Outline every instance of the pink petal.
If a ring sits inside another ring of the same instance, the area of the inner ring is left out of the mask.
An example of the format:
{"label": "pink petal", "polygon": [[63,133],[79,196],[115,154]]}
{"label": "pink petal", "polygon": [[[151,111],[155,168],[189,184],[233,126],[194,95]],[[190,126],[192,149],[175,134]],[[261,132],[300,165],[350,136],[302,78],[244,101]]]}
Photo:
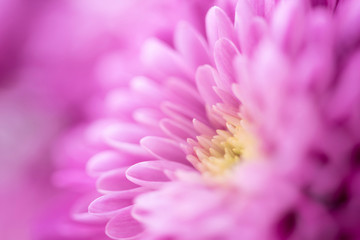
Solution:
{"label": "pink petal", "polygon": [[126,240],[131,240],[138,239],[140,234],[144,231],[140,223],[135,220],[131,215],[131,207],[122,210],[113,218],[109,221],[106,227],[105,231],[108,236],[113,239]]}
{"label": "pink petal", "polygon": [[360,27],[355,27],[360,21],[360,2],[356,0],[350,1],[343,1],[343,4],[338,4],[337,13],[337,21],[339,25],[336,29],[337,29],[337,33],[338,43],[342,48],[347,48],[348,52],[349,51],[353,50],[358,44],[360,37]]}
{"label": "pink petal", "polygon": [[187,127],[183,125],[182,125],[175,121],[170,119],[162,119],[160,123],[160,128],[168,135],[175,140],[180,141],[180,142],[185,140],[190,137],[195,137],[193,129]]}
{"label": "pink petal", "polygon": [[216,71],[211,66],[207,65],[198,68],[197,70],[195,80],[196,78],[196,84],[199,92],[205,103],[211,106],[221,101],[217,94],[214,91],[212,87],[216,85],[215,78],[218,78]]}
{"label": "pink petal", "polygon": [[197,132],[201,135],[213,136],[217,134],[216,133],[215,130],[214,130],[205,124],[201,122],[198,120],[194,119],[193,122],[194,127]]}
{"label": "pink petal", "polygon": [[206,18],[206,28],[207,38],[209,42],[209,45],[213,48],[215,44],[215,42],[221,38],[226,38],[233,42],[233,43],[237,44],[237,39],[234,31],[234,27],[231,21],[227,15],[221,8],[214,6],[208,12]]}
{"label": "pink petal", "polygon": [[98,217],[93,215],[88,212],[88,208],[89,204],[93,201],[93,199],[99,196],[99,194],[90,194],[88,195],[83,197],[77,200],[72,209],[72,218],[76,221],[93,224],[91,223],[105,223],[106,219]]}
{"label": "pink petal", "polygon": [[273,18],[272,27],[273,35],[275,39],[280,45],[286,51],[290,54],[295,54],[299,49],[303,40],[306,19],[304,5],[299,1],[285,1],[280,3]]}
{"label": "pink petal", "polygon": [[123,142],[115,141],[111,139],[107,139],[107,143],[114,148],[124,152],[136,155],[145,157],[148,156],[147,152],[143,150],[141,146],[138,144],[129,143]]}
{"label": "pink petal", "polygon": [[90,213],[96,215],[110,217],[108,216],[112,216],[124,208],[128,207],[132,205],[133,205],[133,199],[139,194],[143,193],[145,190],[142,188],[138,188],[137,191],[128,191],[116,193],[112,193],[107,195],[102,196],[92,201],[88,208],[89,212]]}
{"label": "pink petal", "polygon": [[127,167],[133,164],[137,160],[133,158],[135,157],[134,156],[130,156],[122,155],[117,152],[108,150],[110,151],[104,151],[99,153],[95,155],[88,161],[87,166],[87,171],[89,175],[94,176],[98,176],[103,173],[108,171],[111,170],[119,168]]}
{"label": "pink petal", "polygon": [[[264,3],[260,2],[264,0],[258,0],[253,2],[246,0],[240,0],[236,6],[235,23],[235,29],[238,34],[238,38],[240,43],[241,51],[249,56],[259,41],[260,36],[262,35],[266,28],[266,20],[261,17],[264,13],[265,9],[264,8]],[[274,7],[270,3],[268,11]],[[265,2],[271,2],[270,0]]]}
{"label": "pink petal", "polygon": [[104,132],[104,136],[105,140],[109,145],[128,153],[132,153],[138,155],[146,156],[146,152],[140,147],[139,142],[142,137],[147,135],[151,133],[145,128],[135,124],[117,124],[119,125],[114,125],[107,128]]}
{"label": "pink petal", "polygon": [[126,178],[125,173],[125,172],[127,168],[121,168],[123,169],[118,169],[110,171],[100,176],[96,182],[97,190],[102,193],[106,193],[119,191],[132,190],[139,187],[139,186],[131,182]]}
{"label": "pink petal", "polygon": [[118,141],[130,143],[139,143],[140,139],[145,136],[149,134],[151,134],[151,130],[138,124],[128,123],[120,123],[122,124],[118,124],[110,126],[106,129],[105,130],[105,134],[107,138],[111,138],[116,141]]}
{"label": "pink petal", "polygon": [[187,164],[189,163],[186,160],[185,155],[181,150],[177,143],[174,141],[170,140],[166,138],[149,136],[144,138],[141,141],[141,145],[147,150],[154,156],[160,159],[168,160]]}
{"label": "pink petal", "polygon": [[105,100],[106,107],[105,111],[115,116],[119,116],[123,119],[131,119],[132,110],[138,107],[145,107],[154,106],[154,105],[153,101],[147,101],[147,102],[141,97],[140,97],[135,93],[127,89],[125,90],[113,90],[108,93]]}
{"label": "pink petal", "polygon": [[203,107],[202,103],[202,99],[199,95],[194,86],[183,81],[185,80],[174,78],[170,78],[166,83],[166,87],[170,90],[172,95],[176,96],[178,98],[175,100],[183,102],[189,107],[198,110],[196,111],[201,111]]}
{"label": "pink petal", "polygon": [[207,115],[210,122],[215,129],[223,129],[226,125],[226,121],[214,111],[214,106],[212,107],[207,107]]}
{"label": "pink petal", "polygon": [[330,85],[336,70],[335,66],[336,62],[335,51],[333,51],[335,42],[335,38],[334,23],[332,17],[325,11],[319,11],[309,16],[309,23],[306,29],[306,40],[306,47],[301,49],[301,53],[299,57],[298,54],[296,60],[299,66],[297,71],[299,72],[299,79],[303,79],[298,83],[304,86],[298,86],[301,88],[310,88],[316,91],[324,91]]}
{"label": "pink petal", "polygon": [[229,116],[237,117],[239,113],[238,108],[230,105],[226,104],[219,103],[213,107],[214,110],[219,113],[223,113]]}
{"label": "pink petal", "polygon": [[160,79],[165,79],[169,76],[175,76],[186,79],[190,79],[193,73],[193,71],[180,55],[170,48],[163,43],[156,39],[151,39],[144,43],[143,47],[142,56],[142,60],[149,69],[156,71],[155,74],[159,75]]}
{"label": "pink petal", "polygon": [[[234,44],[230,41],[227,39],[223,38],[219,40],[215,43],[215,45],[214,54],[216,66],[218,70],[220,77],[217,82],[216,81],[218,87],[224,90],[229,91],[231,90],[231,84],[235,82],[236,78],[235,77],[235,73],[233,67],[233,62],[234,58],[240,54]],[[215,81],[217,80],[215,77]]]}
{"label": "pink petal", "polygon": [[133,113],[133,119],[139,123],[144,124],[142,125],[153,127],[157,127],[160,120],[164,117],[163,114],[163,113],[156,109],[150,108],[137,108]]}
{"label": "pink petal", "polygon": [[176,49],[180,52],[186,61],[192,66],[194,70],[200,65],[206,64],[210,64],[210,57],[207,45],[203,38],[192,26],[185,22],[180,22],[177,27],[175,34],[174,40]]}
{"label": "pink petal", "polygon": [[239,3],[244,10],[242,11],[246,11],[248,12],[252,15],[259,16],[263,18],[267,19],[272,16],[271,15],[276,5],[279,0],[241,0],[237,2]]}
{"label": "pink petal", "polygon": [[167,115],[173,119],[178,121],[187,126],[191,127],[191,122],[193,118],[197,118],[205,121],[206,117],[205,116],[205,112],[203,113],[187,107],[178,103],[174,103],[169,101],[164,101],[161,106],[161,110]]}
{"label": "pink petal", "polygon": [[153,161],[141,162],[132,166],[127,170],[126,175],[129,180],[137,184],[142,186],[147,187],[154,189],[161,187],[165,183],[170,181],[169,172],[173,172],[177,170],[191,170],[188,166],[178,163],[169,161],[159,160],[161,161]]}
{"label": "pink petal", "polygon": [[329,109],[330,115],[334,118],[339,118],[346,117],[353,112],[360,100],[359,98],[360,90],[359,74],[360,64],[360,51],[357,51],[354,55],[350,60],[341,76],[341,79],[334,95],[329,104]]}
{"label": "pink petal", "polygon": [[251,38],[248,34],[250,27],[252,20],[253,22],[254,15],[253,10],[247,0],[239,0],[238,3],[236,7],[235,22],[235,28],[237,31],[240,44],[241,48],[241,51],[248,54],[249,53],[252,46],[251,39]]}
{"label": "pink petal", "polygon": [[141,98],[145,104],[152,103],[156,106],[165,98],[166,98],[166,94],[159,84],[158,84],[153,80],[143,76],[137,76],[132,79],[130,83],[131,90],[133,90],[136,94],[136,98]]}
{"label": "pink petal", "polygon": [[249,62],[248,59],[243,56],[237,56],[234,61],[234,68],[236,69],[237,81],[238,83],[232,85],[232,92],[237,99],[241,102],[244,103],[249,104],[250,101],[248,99],[252,92],[252,84],[250,74],[250,69],[251,67]]}
{"label": "pink petal", "polygon": [[239,101],[230,93],[232,92],[225,91],[219,88],[215,87],[214,90],[216,93],[221,99],[224,103],[233,106],[237,106],[239,105]]}

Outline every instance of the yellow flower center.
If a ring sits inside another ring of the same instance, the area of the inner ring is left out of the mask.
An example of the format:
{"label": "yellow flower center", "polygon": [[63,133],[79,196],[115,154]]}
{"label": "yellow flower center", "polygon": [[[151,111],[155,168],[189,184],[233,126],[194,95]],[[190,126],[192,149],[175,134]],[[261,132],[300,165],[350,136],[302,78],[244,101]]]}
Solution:
{"label": "yellow flower center", "polygon": [[256,143],[254,137],[244,127],[243,122],[239,120],[238,122],[227,123],[227,130],[216,130],[217,135],[212,137],[206,136],[197,136],[198,144],[194,148],[194,154],[187,157],[193,163],[195,167],[203,173],[217,176],[221,176],[230,172],[240,161],[247,160],[254,158],[256,155]]}

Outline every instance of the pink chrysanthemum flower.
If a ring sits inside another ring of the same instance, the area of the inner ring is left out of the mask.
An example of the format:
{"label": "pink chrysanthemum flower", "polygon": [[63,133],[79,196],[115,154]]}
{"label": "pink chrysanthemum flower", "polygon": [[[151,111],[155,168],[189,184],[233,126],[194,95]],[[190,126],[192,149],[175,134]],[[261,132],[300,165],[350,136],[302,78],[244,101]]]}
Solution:
{"label": "pink chrysanthemum flower", "polygon": [[[127,1],[118,9],[109,8],[94,1],[79,1],[68,5],[82,13],[73,17],[77,25],[68,19],[69,26],[80,26],[90,42],[77,41],[74,47],[64,47],[75,59],[90,64],[72,71],[72,61],[64,65],[44,60],[51,58],[65,64],[68,55],[55,48],[60,38],[48,33],[48,21],[42,21],[24,48],[29,59],[24,76],[43,76],[43,63],[50,73],[59,72],[58,78],[68,79],[50,91],[75,99],[84,115],[85,121],[68,133],[55,151],[57,171],[52,178],[56,185],[65,188],[38,228],[36,238],[41,239],[193,239],[357,239],[360,234],[357,225],[359,218],[359,175],[358,170],[360,133],[357,126],[359,118],[359,45],[360,32],[354,27],[360,18],[360,7],[356,0],[338,1],[223,0],[208,11],[206,18],[202,15],[211,3],[193,0],[184,2],[154,0],[154,8],[140,7],[143,18],[125,15],[126,4],[132,5],[135,1]],[[88,76],[97,87],[83,93],[81,85],[68,91],[75,76]],[[64,20],[68,14],[57,14],[58,8],[49,3],[50,11],[41,19]],[[117,14],[115,10],[119,10],[131,24],[131,28],[122,21],[119,35],[115,34]],[[78,94],[90,95],[96,91],[89,107],[77,102]],[[96,27],[83,28],[84,19],[97,19],[98,13],[103,21]],[[164,18],[147,9],[161,11],[165,8]],[[139,37],[132,38],[123,34],[129,31]],[[54,58],[48,57],[47,49],[53,49]],[[178,24],[173,33],[172,29],[179,19],[187,20]],[[107,91],[103,106],[100,97]],[[147,16],[155,22],[141,21]],[[138,60],[138,45],[142,46]],[[99,47],[89,53],[88,48]],[[89,67],[96,72],[88,72]]]}
{"label": "pink chrysanthemum flower", "polygon": [[280,1],[241,0],[223,3],[225,11],[218,7],[211,8],[206,17],[206,37],[186,23],[182,23],[175,29],[173,47],[151,38],[143,45],[142,58],[145,68],[143,75],[132,78],[129,89],[116,89],[108,94],[107,106],[117,122],[104,130],[104,139],[110,148],[95,155],[88,163],[88,172],[97,178],[97,190],[104,195],[90,204],[89,213],[107,219],[106,234],[113,239],[336,239],[342,238],[355,239],[360,235],[357,228],[359,205],[358,178],[359,132],[356,124],[359,118],[357,107],[359,103],[359,59],[358,46],[360,34],[354,25],[360,18],[359,4],[355,1]]}

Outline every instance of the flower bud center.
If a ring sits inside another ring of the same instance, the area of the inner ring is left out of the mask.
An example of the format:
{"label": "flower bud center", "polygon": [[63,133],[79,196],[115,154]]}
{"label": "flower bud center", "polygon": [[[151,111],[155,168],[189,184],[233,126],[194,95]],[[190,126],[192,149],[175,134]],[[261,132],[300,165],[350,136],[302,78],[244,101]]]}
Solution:
{"label": "flower bud center", "polygon": [[197,169],[204,173],[217,176],[226,174],[230,171],[241,161],[254,158],[256,151],[256,145],[254,137],[242,125],[240,120],[238,124],[228,123],[226,130],[217,130],[215,135],[211,137],[207,136],[198,136],[197,139],[198,144],[193,148],[195,152],[187,157],[194,165]]}

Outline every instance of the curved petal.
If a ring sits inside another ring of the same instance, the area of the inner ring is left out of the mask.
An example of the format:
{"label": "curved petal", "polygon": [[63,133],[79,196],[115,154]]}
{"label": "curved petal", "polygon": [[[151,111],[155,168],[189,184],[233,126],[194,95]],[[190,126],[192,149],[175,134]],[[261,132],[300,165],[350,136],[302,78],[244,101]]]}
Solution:
{"label": "curved petal", "polygon": [[158,110],[153,108],[137,108],[139,109],[135,109],[133,113],[133,119],[139,123],[152,127],[156,127],[158,126],[158,122],[164,117],[164,114]]}
{"label": "curved petal", "polygon": [[146,66],[153,71],[157,71],[153,74],[159,75],[160,79],[165,79],[169,76],[175,76],[180,77],[186,79],[191,79],[193,72],[189,66],[185,63],[184,59],[182,59],[180,55],[160,41],[156,39],[149,39],[144,43],[142,51],[142,55],[141,57]]}
{"label": "curved petal", "polygon": [[166,138],[149,136],[144,138],[141,141],[141,145],[147,150],[154,156],[160,159],[178,162],[188,164],[186,160],[184,152],[183,153],[177,143],[173,141]]}
{"label": "curved petal", "polygon": [[270,15],[275,5],[274,1],[265,1],[270,3],[264,5],[264,0],[257,0],[253,1],[243,0],[239,0],[236,7],[235,22],[235,27],[241,47],[241,51],[246,54],[250,55],[253,51],[258,42],[260,37],[264,31],[266,24],[266,20],[263,18],[267,15]]}
{"label": "curved petal", "polygon": [[84,196],[77,200],[73,207],[71,212],[72,218],[73,219],[80,222],[92,224],[102,224],[106,223],[106,219],[90,214],[88,210],[88,207],[91,202],[95,198],[99,196],[99,194],[97,193],[93,193]]}
{"label": "curved petal", "polygon": [[209,45],[213,48],[215,44],[215,42],[221,38],[226,38],[233,42],[237,45],[237,39],[234,31],[234,27],[230,19],[224,11],[220,8],[216,6],[213,6],[208,12],[206,16],[206,28],[207,38],[209,42]]}
{"label": "curved petal", "polygon": [[202,135],[212,136],[216,135],[215,129],[214,131],[212,128],[196,119],[194,119],[193,122],[194,127],[197,132]]}
{"label": "curved petal", "polygon": [[217,85],[216,84],[215,78],[217,77],[216,74],[217,74],[215,69],[208,65],[204,65],[204,66],[199,67],[196,72],[196,78],[195,76],[197,88],[201,96],[205,102],[205,103],[209,105],[213,105],[221,101],[221,100],[218,96],[213,89],[213,87]]}
{"label": "curved petal", "polygon": [[192,170],[188,166],[179,163],[168,161],[161,160],[159,161],[152,161],[142,162],[134,165],[129,168],[126,173],[127,178],[131,181],[137,184],[142,186],[147,187],[154,189],[161,187],[165,183],[170,181],[172,176],[171,172],[178,170]]}
{"label": "curved petal", "polygon": [[162,111],[170,117],[178,121],[187,126],[191,127],[191,122],[193,118],[197,118],[205,121],[206,117],[205,118],[205,113],[199,112],[196,110],[194,110],[185,106],[181,104],[175,103],[169,101],[165,101],[161,106]]}
{"label": "curved petal", "polygon": [[192,28],[192,26],[185,22],[180,22],[177,27],[175,34],[174,40],[176,49],[181,53],[184,58],[192,67],[195,70],[197,66],[204,64],[210,64],[210,57],[207,45],[203,38],[196,30]]}
{"label": "curved petal", "polygon": [[230,93],[219,88],[215,87],[214,90],[219,97],[221,98],[223,103],[233,106],[237,106],[239,105],[239,101]]}
{"label": "curved petal", "polygon": [[87,171],[89,175],[94,176],[98,176],[103,173],[111,170],[130,166],[131,165],[135,162],[136,162],[136,157],[134,160],[134,156],[130,156],[122,155],[115,151],[113,151],[107,150],[109,151],[104,151],[99,153],[95,155],[88,161],[87,166]]}
{"label": "curved petal", "polygon": [[219,40],[215,43],[215,45],[214,54],[216,66],[218,70],[220,77],[218,82],[216,82],[218,87],[222,89],[227,91],[231,91],[231,84],[236,82],[235,72],[233,68],[233,64],[234,58],[240,54],[236,47],[230,40],[223,38]]}
{"label": "curved petal", "polygon": [[131,215],[131,207],[129,207],[124,209],[107,223],[105,231],[108,236],[113,239],[126,240],[131,240],[138,239],[138,238],[143,231],[143,229],[140,223],[134,219]]}
{"label": "curved petal", "polygon": [[127,168],[121,168],[123,169],[118,169],[110,171],[100,176],[96,183],[97,189],[99,192],[104,193],[109,193],[119,191],[132,190],[139,187],[139,186],[131,182],[126,178],[125,173],[125,172]]}
{"label": "curved petal", "polygon": [[89,213],[96,215],[108,217],[114,216],[114,214],[115,214],[121,210],[132,205],[133,205],[133,200],[137,195],[145,192],[145,188],[138,188],[137,191],[126,191],[117,193],[113,193],[102,196],[98,198],[91,202],[88,208]]}
{"label": "curved petal", "polygon": [[114,125],[107,128],[104,132],[104,136],[106,143],[115,148],[125,152],[143,156],[147,155],[145,151],[141,147],[139,144],[140,139],[150,133],[150,132],[134,124],[120,124],[118,125]]}
{"label": "curved petal", "polygon": [[162,119],[160,123],[160,127],[167,135],[176,140],[181,142],[182,141],[186,141],[186,139],[191,137],[195,137],[194,132],[193,134],[193,129],[187,127],[180,124],[173,120],[169,119]]}
{"label": "curved petal", "polygon": [[305,28],[305,20],[307,17],[305,14],[305,8],[301,1],[283,1],[276,10],[276,14],[274,14],[272,25],[273,36],[280,46],[291,55],[297,53],[299,50],[303,41],[303,39]]}
{"label": "curved petal", "polygon": [[359,81],[360,57],[360,51],[357,51],[351,59],[345,68],[341,76],[341,81],[339,81],[339,85],[336,90],[329,104],[329,114],[332,118],[339,119],[346,117],[350,114],[354,112],[355,106],[358,106],[360,99],[359,100],[360,86]]}
{"label": "curved petal", "polygon": [[196,111],[201,111],[203,107],[202,101],[203,103],[203,101],[196,90],[193,85],[188,84],[181,79],[175,78],[170,78],[166,83],[166,87],[170,90],[172,95],[176,96],[178,100],[185,103],[187,107],[188,107],[198,110]]}

